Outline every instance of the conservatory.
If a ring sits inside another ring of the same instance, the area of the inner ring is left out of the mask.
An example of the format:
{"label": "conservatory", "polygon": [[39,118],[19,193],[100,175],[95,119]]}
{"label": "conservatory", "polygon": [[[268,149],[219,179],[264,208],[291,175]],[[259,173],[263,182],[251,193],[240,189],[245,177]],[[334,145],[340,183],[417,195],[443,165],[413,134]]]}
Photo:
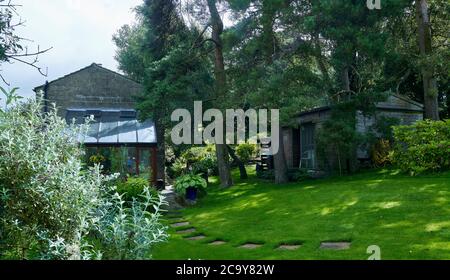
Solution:
{"label": "conservatory", "polygon": [[66,121],[69,123],[83,124],[87,118],[91,117],[95,120],[90,125],[89,130],[86,135],[80,135],[79,141],[84,143],[87,150],[86,155],[87,161],[102,164],[107,172],[141,176],[146,177],[155,184],[157,177],[157,143],[155,126],[154,122],[149,120],[144,122],[138,121],[137,111],[129,109],[92,109],[68,108],[66,115]]}

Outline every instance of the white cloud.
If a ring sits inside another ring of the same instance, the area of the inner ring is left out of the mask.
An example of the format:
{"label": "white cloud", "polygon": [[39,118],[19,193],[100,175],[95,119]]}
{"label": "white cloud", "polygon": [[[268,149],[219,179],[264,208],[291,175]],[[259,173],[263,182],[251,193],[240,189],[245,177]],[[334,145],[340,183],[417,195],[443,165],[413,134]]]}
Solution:
{"label": "white cloud", "polygon": [[54,47],[51,51],[41,56],[39,65],[44,68],[48,67],[48,77],[44,77],[31,68],[17,63],[12,65],[4,64],[0,66],[0,70],[7,80],[11,83],[11,87],[20,87],[20,94],[24,96],[32,96],[34,87],[43,84],[47,80],[52,80],[86,66],[94,62],[103,64],[104,66],[113,70],[117,70],[117,64],[114,59],[115,47],[112,41],[112,36],[122,25],[132,23],[134,18],[133,8],[142,3],[142,0],[41,0],[14,0],[23,6],[17,9],[22,19],[26,21],[26,25],[18,29],[18,35],[34,40],[28,44],[31,52],[38,44],[41,48]]}

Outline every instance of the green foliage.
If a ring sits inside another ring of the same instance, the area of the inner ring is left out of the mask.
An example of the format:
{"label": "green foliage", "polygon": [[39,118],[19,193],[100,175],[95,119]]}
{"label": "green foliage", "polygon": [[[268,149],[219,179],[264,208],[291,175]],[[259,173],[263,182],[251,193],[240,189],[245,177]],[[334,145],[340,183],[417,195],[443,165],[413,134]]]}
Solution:
{"label": "green foliage", "polygon": [[438,172],[450,169],[450,120],[444,121],[422,121],[410,126],[399,126],[394,128],[395,142],[395,151],[393,157],[394,161],[402,170],[411,174],[416,175],[425,172]]}
{"label": "green foliage", "polygon": [[381,139],[375,143],[372,148],[371,156],[373,163],[376,167],[385,167],[391,164],[392,162],[392,153],[393,151],[391,143],[389,140]]}
{"label": "green foliage", "polygon": [[392,141],[394,140],[393,129],[393,127],[400,125],[400,120],[397,118],[382,116],[377,118],[375,126],[373,127],[377,133],[378,133],[380,138]]}
{"label": "green foliage", "polygon": [[120,148],[114,148],[111,154],[111,173],[118,173],[122,176],[128,175],[127,174],[128,170],[127,169],[127,157],[128,153],[127,148],[124,147]]}
{"label": "green foliage", "polygon": [[246,164],[252,159],[256,156],[257,148],[257,146],[252,144],[240,144],[242,145],[238,145],[236,149],[236,154],[243,163]]}
{"label": "green foliage", "polygon": [[199,189],[197,190],[203,191],[207,189],[207,184],[206,180],[201,177],[201,176],[193,174],[187,174],[177,179],[174,186],[177,193],[184,195],[186,194],[187,189],[192,188]]}
{"label": "green foliage", "polygon": [[156,244],[163,242],[167,239],[166,227],[160,223],[161,217],[161,207],[166,204],[161,196],[155,195],[151,188],[146,187],[141,194],[141,199],[133,199],[130,208],[118,193],[108,198],[108,203],[103,205],[100,209],[101,217],[94,232],[96,238],[100,244],[102,258],[109,260],[143,260],[152,258],[151,251]]}
{"label": "green foliage", "polygon": [[356,131],[356,111],[354,105],[349,102],[336,105],[332,110],[330,118],[326,120],[316,133],[317,143],[317,149],[319,157],[332,169],[336,169],[342,174],[347,161],[353,162],[356,152],[357,147],[360,142],[360,136]]}
{"label": "green foliage", "polygon": [[[308,174],[307,170],[299,169],[289,169],[288,172],[288,177],[290,182],[300,182],[310,178],[312,177]],[[273,181],[275,178],[275,170],[258,170],[256,176],[260,179],[264,180]]]}
{"label": "green foliage", "polygon": [[134,200],[141,200],[144,190],[148,188],[153,197],[158,197],[158,192],[154,189],[149,186],[149,180],[145,178],[139,177],[131,177],[124,181],[120,181],[117,185],[117,193],[122,196],[125,201],[130,202]]}
{"label": "green foliage", "polygon": [[217,168],[217,162],[215,152],[215,148],[212,144],[208,146],[198,147],[193,147],[184,151],[180,157],[176,159],[170,169],[172,170],[170,172],[174,179],[183,175],[191,173],[207,175],[214,175],[218,174]]}
{"label": "green foliage", "polygon": [[[88,132],[88,125],[68,127],[65,121],[57,116],[56,109],[42,115],[41,99],[13,106],[5,112],[0,112],[0,232],[2,242],[0,244],[0,258],[6,257],[12,259],[97,259],[101,258],[116,259],[149,257],[153,243],[161,242],[166,238],[165,229],[159,222],[159,208],[164,203],[161,197],[153,197],[148,191],[144,191],[145,202],[135,201],[131,210],[124,209],[124,203],[109,182],[114,178],[103,176],[98,165],[86,170],[82,162],[84,150],[77,141],[79,134]],[[118,247],[118,240],[127,246]],[[148,207],[154,207],[152,213],[147,212]],[[116,248],[113,252],[106,254],[112,248]],[[96,246],[97,242],[106,246]]]}

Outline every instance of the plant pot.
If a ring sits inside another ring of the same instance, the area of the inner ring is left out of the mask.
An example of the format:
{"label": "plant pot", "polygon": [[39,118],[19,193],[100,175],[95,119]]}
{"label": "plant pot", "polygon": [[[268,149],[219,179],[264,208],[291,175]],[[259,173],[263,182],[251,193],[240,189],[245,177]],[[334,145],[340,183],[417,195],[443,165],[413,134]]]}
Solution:
{"label": "plant pot", "polygon": [[198,191],[197,188],[196,188],[191,187],[186,190],[186,199],[192,201],[196,201],[197,199],[197,195]]}

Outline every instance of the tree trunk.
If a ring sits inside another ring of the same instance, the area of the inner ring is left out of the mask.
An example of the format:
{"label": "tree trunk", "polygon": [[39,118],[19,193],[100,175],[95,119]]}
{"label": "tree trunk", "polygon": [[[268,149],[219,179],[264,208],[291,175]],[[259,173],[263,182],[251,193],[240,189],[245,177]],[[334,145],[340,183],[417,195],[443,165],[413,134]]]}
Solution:
{"label": "tree trunk", "polygon": [[156,179],[159,180],[163,180],[165,183],[165,165],[166,161],[165,150],[165,136],[166,128],[165,126],[162,122],[158,121],[156,123],[157,144],[157,174]]}
{"label": "tree trunk", "polygon": [[342,82],[343,88],[348,94],[351,90],[350,79],[349,67],[347,66],[345,66],[342,71]]}
{"label": "tree trunk", "polygon": [[231,173],[231,169],[229,163],[229,157],[227,149],[227,145],[221,144],[220,145],[216,145],[216,154],[218,162],[219,176],[221,181],[221,185],[223,188],[227,188],[232,186],[233,184]]}
{"label": "tree trunk", "polygon": [[[208,6],[211,15],[212,33],[212,38],[215,48],[215,57],[214,61],[215,67],[216,92],[217,104],[223,105],[225,103],[227,90],[226,83],[227,85],[224,61],[222,40],[221,36],[223,32],[223,23],[216,6],[216,0],[207,0]],[[229,158],[227,146],[224,144],[216,144],[216,152],[220,179],[222,187],[226,188],[232,186],[233,184],[229,162]]]}
{"label": "tree trunk", "polygon": [[[439,111],[438,94],[437,83],[433,73],[434,72],[432,66],[426,63],[422,67],[422,74],[424,90],[425,119],[439,120]],[[431,27],[428,10],[428,4],[426,0],[416,0],[416,15],[418,26],[418,38],[421,57],[426,58],[432,54],[432,40]]]}
{"label": "tree trunk", "polygon": [[[262,9],[263,13],[262,18],[262,24],[263,28],[262,39],[263,53],[265,58],[265,62],[269,65],[273,63],[273,56],[277,50],[275,35],[273,28],[276,12],[276,8],[274,5],[273,1],[268,1],[266,0],[262,2],[263,6]],[[275,184],[283,184],[289,182],[288,175],[288,171],[286,159],[284,151],[284,146],[282,133],[282,129],[280,127],[279,136],[279,149],[278,153],[273,155],[274,159],[275,179]]]}
{"label": "tree trunk", "polygon": [[240,177],[243,181],[244,180],[248,179],[248,176],[245,165],[239,158],[236,154],[234,150],[231,146],[227,145],[229,153],[234,162],[238,165],[240,172]]}
{"label": "tree trunk", "polygon": [[274,159],[275,179],[275,183],[278,184],[284,184],[289,182],[288,173],[288,169],[285,156],[283,134],[282,129],[280,129],[279,132],[279,149],[277,154],[274,154]]}

